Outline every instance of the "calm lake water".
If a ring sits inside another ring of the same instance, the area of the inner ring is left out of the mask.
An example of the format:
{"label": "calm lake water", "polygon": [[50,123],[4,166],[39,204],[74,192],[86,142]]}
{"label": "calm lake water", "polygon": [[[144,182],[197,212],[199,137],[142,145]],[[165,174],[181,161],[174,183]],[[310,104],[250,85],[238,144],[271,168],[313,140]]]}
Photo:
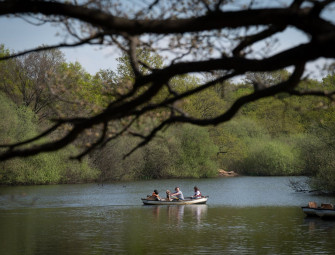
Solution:
{"label": "calm lake water", "polygon": [[[319,197],[306,193],[295,193],[288,185],[290,179],[298,179],[301,177],[236,177],[194,180],[160,180],[114,183],[110,184],[60,185],[20,187],[0,187],[0,254],[126,254],[335,254],[335,221],[326,221],[316,218],[306,218],[299,207],[311,201],[335,203],[335,197]],[[166,189],[173,190],[175,186],[180,186],[185,195],[191,195],[194,184],[199,186],[203,194],[209,195],[208,205],[166,206],[143,206],[140,198],[152,193],[153,189],[158,189],[163,195]]]}

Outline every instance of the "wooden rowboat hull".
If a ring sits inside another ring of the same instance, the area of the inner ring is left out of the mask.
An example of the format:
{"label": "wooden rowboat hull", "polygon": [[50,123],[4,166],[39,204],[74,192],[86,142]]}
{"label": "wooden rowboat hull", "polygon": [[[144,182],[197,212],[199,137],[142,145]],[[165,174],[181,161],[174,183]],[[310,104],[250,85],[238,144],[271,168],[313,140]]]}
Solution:
{"label": "wooden rowboat hull", "polygon": [[331,218],[335,219],[335,210],[333,209],[316,208],[302,207],[303,212],[307,215],[306,216],[318,217],[325,218]]}
{"label": "wooden rowboat hull", "polygon": [[204,204],[207,202],[208,198],[209,197],[202,197],[204,198],[193,199],[189,199],[174,201],[167,201],[159,200],[161,201],[154,200],[150,200],[143,198],[141,199],[143,203],[143,204],[148,205],[182,205],[199,204]]}
{"label": "wooden rowboat hull", "polygon": [[302,209],[306,216],[313,217],[317,217],[316,213],[316,209],[315,208],[303,207],[302,208]]}

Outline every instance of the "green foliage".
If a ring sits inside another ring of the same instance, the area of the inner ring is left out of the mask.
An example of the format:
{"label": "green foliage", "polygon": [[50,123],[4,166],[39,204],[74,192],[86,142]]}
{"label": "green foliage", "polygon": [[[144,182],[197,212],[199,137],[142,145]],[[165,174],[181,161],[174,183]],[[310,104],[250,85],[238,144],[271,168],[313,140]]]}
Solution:
{"label": "green foliage", "polygon": [[184,101],[183,109],[191,116],[193,116],[199,118],[212,118],[217,116],[221,113],[223,108],[224,108],[225,103],[213,89],[208,89],[198,94],[194,95],[190,97],[185,100]]}
{"label": "green foliage", "polygon": [[308,145],[304,147],[304,157],[306,160],[305,170],[305,174],[311,176],[310,182],[309,183],[312,189],[317,190],[321,190],[325,192],[335,193],[335,147],[333,141],[330,143],[322,141],[319,137],[311,137],[311,141]]}
{"label": "green foliage", "polygon": [[217,132],[212,131],[212,137],[215,142],[219,147],[221,153],[217,156],[220,164],[220,168],[224,169],[231,170],[242,173],[241,165],[248,155],[249,151],[249,145],[255,141],[262,139],[266,141],[270,139],[270,137],[267,132],[267,130],[254,120],[248,118],[242,117],[234,119],[229,122],[222,125],[215,129]]}
{"label": "green foliage", "polygon": [[52,153],[46,153],[34,157],[13,159],[4,163],[0,163],[0,183],[3,184],[45,184],[68,183],[78,183],[95,181],[98,176],[98,170],[90,167],[89,166],[87,159],[80,163],[69,160],[69,154],[62,152]]}
{"label": "green foliage", "polygon": [[334,121],[330,123],[325,123],[312,129],[313,133],[306,134],[305,137],[298,140],[297,145],[301,150],[301,156],[304,160],[304,167],[303,171],[304,175],[310,176],[310,185],[312,189],[317,190],[321,190],[325,192],[335,193],[335,143],[334,135],[335,131],[335,123]]}
{"label": "green foliage", "polygon": [[216,160],[216,156],[218,149],[211,140],[207,129],[195,126],[189,125],[183,125],[183,127],[177,129],[173,132],[176,136],[180,138],[181,150],[177,161],[181,177],[195,177],[199,178],[204,177],[212,177],[216,175],[218,167]]}
{"label": "green foliage", "polygon": [[328,154],[324,156],[325,160],[327,158],[324,163],[325,164],[320,165],[320,169],[314,178],[311,179],[310,186],[313,188],[311,189],[322,190],[323,192],[335,194],[335,173],[334,169],[335,169],[334,153],[335,151],[330,152],[332,153],[326,153]]}
{"label": "green foliage", "polygon": [[0,68],[1,77],[0,80],[0,90],[6,94],[10,98],[19,106],[29,106],[34,113],[40,113],[41,118],[43,115],[42,111],[46,111],[49,106],[55,101],[50,92],[49,86],[51,82],[57,74],[57,71],[61,63],[65,60],[62,52],[57,49],[40,52],[35,52],[12,59],[8,61],[4,61]]}
{"label": "green foliage", "polygon": [[208,129],[190,125],[179,125],[172,127],[152,142],[145,149],[145,155],[144,159],[146,163],[142,175],[151,178],[186,178],[188,177],[193,178],[216,177],[218,167],[216,160],[217,147],[213,143],[209,136]]}
{"label": "green foliage", "polygon": [[216,154],[218,150],[211,140],[207,129],[189,125],[178,125],[171,128],[161,135],[161,137],[157,138],[145,148],[145,155],[144,159],[146,163],[142,175],[151,178],[195,178],[214,177],[217,173],[217,169]]}
{"label": "green foliage", "polygon": [[100,181],[130,180],[139,178],[140,172],[144,167],[144,163],[143,158],[144,157],[143,150],[138,150],[125,159],[123,157],[128,153],[130,149],[136,146],[138,139],[132,139],[127,136],[121,136],[113,141],[109,143],[101,149],[94,152],[92,156],[93,162],[101,171],[100,177]]}
{"label": "green foliage", "polygon": [[[38,184],[61,183],[72,183],[95,180],[99,171],[89,166],[87,159],[80,163],[76,161],[69,160],[70,153],[74,152],[77,150],[72,146],[64,150],[53,153],[46,153],[31,157],[25,158],[17,158],[0,163],[0,184]],[[0,93],[0,115],[4,116],[0,123],[0,141],[3,143],[12,143],[25,140],[32,137],[37,134],[37,119],[35,114],[28,108],[22,106],[18,107],[14,104],[6,97]]]}
{"label": "green foliage", "polygon": [[148,178],[153,179],[175,177],[176,171],[176,155],[173,150],[177,149],[178,151],[177,145],[178,141],[174,140],[175,141],[166,141],[166,138],[157,138],[144,148],[144,167],[141,172],[140,178],[144,178],[144,179]]}
{"label": "green foliage", "polygon": [[209,136],[207,129],[188,125],[180,125],[177,127],[172,127],[155,138],[146,146],[137,150],[123,161],[123,156],[138,143],[138,140],[125,136],[121,136],[114,142],[105,146],[102,150],[94,153],[94,161],[98,168],[102,170],[101,180],[107,181],[116,180],[143,179],[168,178],[174,178],[178,177],[183,178],[189,177],[193,178],[210,177],[216,176],[217,172],[217,166],[215,157],[217,152],[217,148],[212,142]]}
{"label": "green foliage", "polygon": [[220,155],[220,160],[221,168],[235,171],[242,174],[253,175],[300,175],[302,170],[299,151],[294,147],[295,143],[292,138],[280,137],[271,137],[270,133],[262,126],[254,120],[243,117],[244,118],[238,118],[220,127],[222,134],[225,138],[220,145],[225,154]]}
{"label": "green foliage", "polygon": [[249,152],[247,157],[243,161],[240,166],[244,174],[253,175],[274,175],[278,176],[299,175],[301,172],[301,168],[299,160],[299,152],[293,149],[287,142],[282,140],[277,139],[269,141],[265,140],[253,140],[249,147]]}
{"label": "green foliage", "polygon": [[242,139],[257,139],[261,137],[268,138],[271,136],[267,133],[267,129],[264,127],[254,119],[243,117],[239,118],[237,118],[223,125],[223,131],[224,133],[228,132],[229,134],[233,134],[239,138]]}
{"label": "green foliage", "polygon": [[58,170],[61,176],[60,183],[80,183],[93,182],[97,180],[100,173],[100,170],[92,166],[88,158],[86,157],[79,162],[74,160],[69,160],[70,156],[74,156],[78,149],[72,145],[64,150],[59,151],[54,154],[56,155],[50,154],[55,157],[53,161],[58,162]]}
{"label": "green foliage", "polygon": [[266,87],[272,86],[287,79],[289,77],[290,73],[286,70],[276,70],[278,71],[268,72],[260,72],[256,73],[248,72],[246,75],[245,82],[248,84],[261,84]]}
{"label": "green foliage", "polygon": [[[186,177],[207,177],[216,176],[218,167],[250,175],[294,175],[303,174],[313,177],[310,185],[326,190],[335,191],[335,157],[335,108],[333,102],[324,97],[293,97],[284,92],[270,98],[265,98],[245,105],[232,120],[219,126],[202,128],[189,125],[175,125],[160,133],[146,146],[137,150],[124,160],[123,156],[136,146],[139,140],[125,136],[119,137],[81,162],[67,160],[69,156],[75,153],[77,149],[74,145],[52,154],[41,154],[34,157],[13,159],[9,161],[0,163],[0,183],[16,184],[74,183],[99,179],[103,181],[139,179]],[[60,51],[51,51],[43,53],[27,55],[21,58],[0,63],[0,112],[0,143],[5,144],[12,143],[32,137],[38,133],[44,116],[53,117],[90,116],[99,112],[113,100],[132,89],[133,77],[130,60],[125,55],[118,59],[119,64],[116,71],[102,70],[93,76],[87,73],[79,63],[66,63]],[[249,73],[243,83],[237,84],[225,82],[176,102],[173,106],[196,118],[212,118],[224,113],[240,97],[251,94],[260,86],[269,87],[288,78],[289,72],[284,69],[270,73]],[[190,75],[177,76],[169,81],[169,88],[179,94],[201,85],[201,79]],[[143,64],[138,67],[144,74],[150,74],[150,68],[160,69],[163,65],[163,58],[151,52],[139,49],[136,56]],[[321,82],[314,80],[305,80],[298,85],[296,89],[301,91],[322,89],[331,91],[335,89],[335,74],[329,74]],[[155,125],[169,114],[162,108],[141,118],[131,129],[135,128],[145,134],[149,125]],[[168,88],[164,87],[148,104],[158,103],[170,96]],[[93,128],[79,138],[81,144],[90,144],[90,134],[97,135]],[[112,123],[113,129],[120,129],[128,120],[119,120]],[[0,56],[8,55],[10,51],[0,44]],[[136,93],[142,93],[148,89],[144,86]],[[91,166],[91,160],[96,167]]]}
{"label": "green foliage", "polygon": [[[160,56],[156,54],[146,50],[138,49],[136,53],[137,57],[140,61],[146,65],[140,65],[139,68],[142,73],[147,74],[151,71],[145,66],[147,66],[153,69],[157,69],[162,67],[163,65],[163,58]],[[116,60],[120,63],[119,64],[117,70],[117,76],[121,78],[120,80],[128,79],[132,79],[134,77],[134,73],[133,73],[128,55],[124,54],[124,55]]]}
{"label": "green foliage", "polygon": [[10,101],[7,97],[3,96],[0,92],[0,112],[2,117],[0,123],[0,142],[3,144],[8,144],[14,142],[11,140],[15,137],[16,133],[16,130],[12,128],[18,125],[18,118],[15,112],[15,107]]}

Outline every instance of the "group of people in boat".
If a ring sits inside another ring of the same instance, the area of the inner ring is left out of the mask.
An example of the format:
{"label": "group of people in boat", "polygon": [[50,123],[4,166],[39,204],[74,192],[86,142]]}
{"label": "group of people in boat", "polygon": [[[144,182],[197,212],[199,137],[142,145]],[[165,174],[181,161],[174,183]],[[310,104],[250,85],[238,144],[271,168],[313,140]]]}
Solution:
{"label": "group of people in boat", "polygon": [[[179,187],[175,187],[175,192],[171,193],[170,190],[167,190],[166,193],[166,197],[165,199],[160,197],[159,194],[159,192],[155,189],[151,196],[148,196],[149,199],[158,200],[172,201],[175,200],[183,200],[185,199],[183,194]],[[194,188],[194,194],[191,198],[191,199],[195,199],[200,198],[202,197],[201,193],[198,187],[196,185]]]}

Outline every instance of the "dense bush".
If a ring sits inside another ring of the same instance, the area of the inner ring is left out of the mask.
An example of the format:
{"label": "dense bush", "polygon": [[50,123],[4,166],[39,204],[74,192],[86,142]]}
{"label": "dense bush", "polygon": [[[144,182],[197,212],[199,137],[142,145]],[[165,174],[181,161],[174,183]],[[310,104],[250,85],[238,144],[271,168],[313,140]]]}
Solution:
{"label": "dense bush", "polygon": [[218,150],[217,146],[215,146],[209,136],[208,129],[190,125],[184,125],[181,127],[177,127],[171,132],[180,140],[181,146],[181,150],[179,154],[180,155],[176,155],[177,159],[177,170],[182,177],[212,177],[216,175],[218,167],[217,164],[216,157]]}
{"label": "dense bush", "polygon": [[335,151],[331,151],[333,152],[329,152],[324,155],[324,161],[322,165],[321,163],[319,170],[316,175],[312,178],[310,180],[310,185],[313,190],[319,190],[326,193],[335,193],[335,164],[334,155]]}
{"label": "dense bush", "polygon": [[301,156],[300,148],[296,145],[296,138],[292,136],[272,137],[267,130],[254,120],[243,117],[234,120],[222,126],[221,129],[222,134],[225,138],[222,144],[222,150],[227,153],[220,155],[220,160],[221,168],[228,170],[232,170],[241,174],[252,175],[297,175],[301,174],[304,166],[300,156]]}
{"label": "dense bush", "polygon": [[218,168],[216,158],[217,149],[210,139],[207,129],[189,125],[178,125],[167,130],[156,137],[146,146],[139,149],[124,160],[123,156],[138,143],[138,140],[125,136],[121,136],[113,143],[108,144],[102,149],[93,155],[97,167],[102,170],[101,179],[105,181],[116,180],[139,179],[168,178],[184,178],[189,177],[193,178],[210,177],[216,176]]}
{"label": "dense bush", "polygon": [[241,168],[244,161],[248,156],[249,152],[249,145],[254,141],[261,139],[266,140],[270,140],[267,130],[260,125],[255,121],[249,118],[241,117],[232,120],[229,122],[224,124],[217,128],[216,127],[217,133],[213,138],[213,142],[214,140],[220,148],[221,153],[218,156],[218,160],[221,168],[227,170],[241,173],[244,171]]}
{"label": "dense bush", "polygon": [[96,180],[98,176],[98,171],[90,166],[86,159],[81,163],[69,160],[69,154],[61,152],[59,152],[52,154],[42,154],[33,157],[14,159],[0,164],[0,184],[46,184],[69,183],[74,183],[91,182]]}
{"label": "dense bush", "polygon": [[135,146],[138,141],[137,139],[132,139],[126,136],[120,136],[119,138],[109,143],[105,146],[99,150],[95,151],[91,156],[94,163],[101,172],[99,180],[101,181],[126,180],[137,179],[140,172],[144,165],[143,156],[144,158],[143,150],[138,150],[136,151],[128,157],[124,159],[124,155],[129,152],[129,150]]}
{"label": "dense bush", "polygon": [[240,166],[241,170],[244,174],[253,175],[277,175],[275,176],[299,175],[301,172],[301,166],[299,163],[299,152],[294,150],[291,145],[288,144],[283,141],[278,139],[274,140],[255,140],[250,144],[248,156],[244,159]]}
{"label": "dense bush", "polygon": [[[96,180],[98,171],[89,166],[87,159],[80,162],[69,160],[70,153],[77,151],[72,145],[68,148],[54,153],[45,153],[33,157],[23,158],[16,158],[0,163],[0,184],[39,184],[62,183],[73,183]],[[37,132],[37,122],[35,114],[28,108],[22,106],[18,107],[7,98],[0,93],[0,115],[4,117],[0,122],[0,141],[4,143],[11,143],[33,137]]]}
{"label": "dense bush", "polygon": [[301,150],[301,156],[304,160],[304,165],[303,174],[311,177],[309,180],[309,184],[312,190],[318,190],[322,190],[320,191],[335,193],[335,150],[333,138],[327,139],[310,134],[303,136],[305,137],[300,138],[297,144]]}
{"label": "dense bush", "polygon": [[140,174],[140,178],[148,179],[155,178],[153,179],[163,178],[176,177],[177,169],[176,161],[176,157],[178,154],[179,148],[179,142],[175,139],[170,139],[170,140],[166,137],[158,137],[152,141],[149,145],[144,148],[144,165],[142,170]]}

